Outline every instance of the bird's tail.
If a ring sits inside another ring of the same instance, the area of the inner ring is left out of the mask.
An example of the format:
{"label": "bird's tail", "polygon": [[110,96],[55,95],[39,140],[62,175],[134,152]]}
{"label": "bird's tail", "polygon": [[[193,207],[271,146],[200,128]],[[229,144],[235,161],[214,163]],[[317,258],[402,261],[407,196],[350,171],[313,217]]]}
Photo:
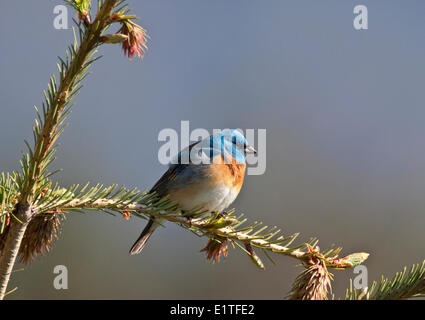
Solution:
{"label": "bird's tail", "polygon": [[151,235],[159,225],[160,224],[156,222],[154,218],[151,218],[139,237],[136,241],[131,248],[129,252],[132,255],[138,254],[142,251]]}

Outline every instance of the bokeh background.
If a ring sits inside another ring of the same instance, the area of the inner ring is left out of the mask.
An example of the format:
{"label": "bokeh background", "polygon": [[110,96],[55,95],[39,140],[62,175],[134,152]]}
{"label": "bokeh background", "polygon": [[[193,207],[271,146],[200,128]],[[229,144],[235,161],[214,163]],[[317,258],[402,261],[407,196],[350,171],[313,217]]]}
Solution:
{"label": "bokeh background", "polygon": [[[321,249],[335,243],[344,247],[343,253],[366,251],[372,253],[367,263],[370,281],[422,261],[425,249],[425,89],[424,1],[341,1],[221,0],[209,1],[187,0],[142,0],[129,3],[151,36],[150,49],[143,60],[127,61],[118,46],[110,45],[100,48],[104,57],[94,65],[70,117],[70,124],[60,140],[55,167],[65,169],[54,177],[65,185],[90,181],[149,189],[166,169],[158,160],[158,132],[165,128],[180,129],[180,120],[189,120],[192,128],[267,128],[267,170],[263,176],[247,176],[243,189],[234,206],[252,220],[261,219],[269,225],[279,225],[288,233],[301,232],[300,240],[317,235]],[[8,299],[125,299],[279,299],[285,296],[299,271],[296,260],[276,255],[276,267],[265,259],[266,271],[259,271],[239,249],[232,249],[225,263],[210,265],[199,251],[206,241],[172,224],[156,232],[142,255],[130,256],[127,251],[144,226],[145,220],[134,218],[127,221],[122,218],[91,212],[68,215],[62,234],[50,253],[13,275],[9,288],[20,287]],[[24,148],[23,140],[32,138],[31,127],[35,114],[32,105],[39,105],[50,74],[56,70],[57,56],[63,56],[73,31],[53,29],[53,7],[63,2],[56,1],[0,1],[0,40],[0,171],[14,171]],[[353,7],[363,3],[369,8],[369,30],[356,32],[353,27]],[[53,267],[60,264],[69,267],[69,290],[53,289]],[[334,293],[341,297],[355,273],[348,271],[335,271]]]}

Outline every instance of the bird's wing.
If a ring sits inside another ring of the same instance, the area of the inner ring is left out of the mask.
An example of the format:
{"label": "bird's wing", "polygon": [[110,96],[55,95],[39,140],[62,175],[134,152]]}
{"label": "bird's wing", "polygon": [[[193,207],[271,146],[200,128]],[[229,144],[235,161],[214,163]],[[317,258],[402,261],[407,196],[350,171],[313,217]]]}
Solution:
{"label": "bird's wing", "polygon": [[169,167],[169,168],[161,177],[151,189],[150,192],[156,192],[156,194],[160,197],[164,196],[166,195],[169,188],[170,184],[184,169],[185,165],[178,164],[174,164]]}
{"label": "bird's wing", "polygon": [[192,150],[195,146],[199,145],[202,140],[196,142],[191,144],[187,147],[182,150],[172,159],[170,167],[173,164],[180,164],[182,161],[182,159],[190,159],[190,154]]}
{"label": "bird's wing", "polygon": [[[150,192],[156,192],[159,197],[167,195],[172,190],[184,188],[196,184],[200,184],[211,175],[208,169],[208,164],[214,164],[213,159],[219,157],[222,159],[226,159],[226,163],[232,163],[232,159],[231,156],[216,149],[210,147],[206,147],[205,143],[208,139],[204,139],[191,144],[180,152],[174,159],[168,169],[156,183],[152,188]],[[217,163],[224,163],[224,161],[222,160]]]}
{"label": "bird's wing", "polygon": [[187,147],[178,153],[174,159],[171,162],[168,169],[155,184],[151,189],[150,192],[156,192],[158,196],[162,197],[162,196],[166,195],[170,185],[174,181],[175,181],[177,176],[185,170],[185,165],[181,163],[181,158],[185,156],[186,152],[189,155],[192,149],[202,141],[201,140],[191,144]]}

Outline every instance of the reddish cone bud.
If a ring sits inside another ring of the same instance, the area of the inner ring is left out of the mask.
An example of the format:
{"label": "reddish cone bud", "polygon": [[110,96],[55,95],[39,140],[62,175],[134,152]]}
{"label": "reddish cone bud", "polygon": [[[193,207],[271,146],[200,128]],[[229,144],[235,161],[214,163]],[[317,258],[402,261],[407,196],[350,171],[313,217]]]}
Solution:
{"label": "reddish cone bud", "polygon": [[134,56],[143,57],[145,52],[147,48],[146,42],[149,37],[144,29],[138,25],[132,22],[127,20],[122,23],[122,26],[118,33],[128,36],[127,40],[122,42],[122,48],[125,54],[131,60]]}

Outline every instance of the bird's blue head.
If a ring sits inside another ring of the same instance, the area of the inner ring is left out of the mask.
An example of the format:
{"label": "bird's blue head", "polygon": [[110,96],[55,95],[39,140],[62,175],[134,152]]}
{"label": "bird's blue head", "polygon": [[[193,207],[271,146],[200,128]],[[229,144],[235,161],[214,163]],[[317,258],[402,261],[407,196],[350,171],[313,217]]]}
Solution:
{"label": "bird's blue head", "polygon": [[210,144],[211,148],[215,150],[219,150],[225,155],[230,155],[238,162],[242,164],[246,162],[245,154],[252,153],[256,153],[256,151],[253,147],[249,145],[246,139],[238,130],[234,129],[225,129],[218,133],[211,136],[210,139]]}

